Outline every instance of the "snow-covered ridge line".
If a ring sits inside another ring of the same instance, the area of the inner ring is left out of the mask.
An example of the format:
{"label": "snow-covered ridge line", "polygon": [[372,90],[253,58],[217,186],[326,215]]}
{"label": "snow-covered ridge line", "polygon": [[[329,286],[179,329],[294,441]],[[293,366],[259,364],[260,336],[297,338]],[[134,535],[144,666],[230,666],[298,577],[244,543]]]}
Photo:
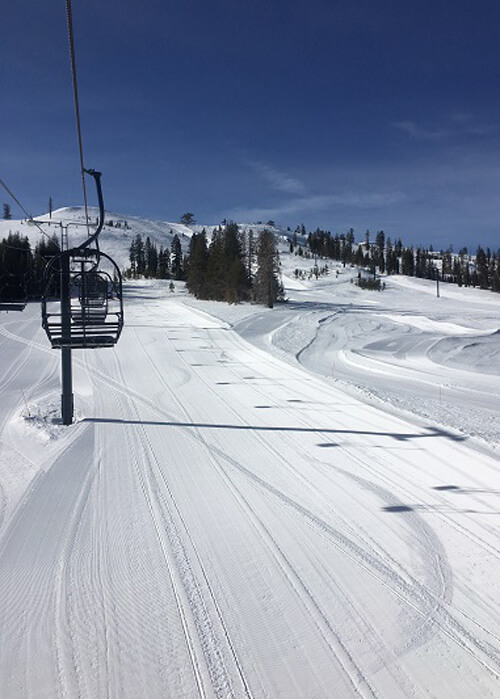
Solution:
{"label": "snow-covered ridge line", "polygon": [[[186,253],[192,235],[205,229],[208,236],[221,224],[194,224],[188,226],[179,222],[163,221],[128,215],[105,210],[105,222],[100,238],[101,249],[112,256],[121,268],[129,266],[129,251],[132,241],[138,234],[148,238],[159,248],[169,249],[175,234],[179,237],[182,248]],[[87,232],[83,207],[74,206],[61,208],[53,211],[51,215],[45,213],[34,217],[34,221],[43,221],[42,228],[50,236],[55,235],[59,238],[62,228],[67,228],[70,245],[75,245],[85,239]],[[19,220],[2,220],[0,222],[0,240],[10,232],[19,232],[20,235],[28,237],[33,247],[41,236],[40,230],[23,219]],[[244,231],[251,229],[256,233],[269,226],[262,224],[240,223],[240,229]],[[96,222],[99,214],[97,207],[88,207],[90,223]],[[271,228],[278,234],[286,234],[283,229]]]}

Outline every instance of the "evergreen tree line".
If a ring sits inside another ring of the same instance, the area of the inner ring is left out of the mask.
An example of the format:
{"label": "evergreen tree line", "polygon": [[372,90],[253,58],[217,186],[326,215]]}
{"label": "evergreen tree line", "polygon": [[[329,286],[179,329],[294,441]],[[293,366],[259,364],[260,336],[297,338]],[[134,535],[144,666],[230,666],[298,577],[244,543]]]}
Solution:
{"label": "evergreen tree line", "polygon": [[[192,236],[188,255],[184,256],[178,235],[174,234],[169,248],[157,247],[148,236],[138,235],[132,241],[129,252],[130,266],[126,273],[129,277],[136,278],[140,276],[165,279],[186,280],[188,290],[199,298],[234,302],[250,300],[271,306],[285,295],[280,281],[279,258],[273,233],[265,229],[255,239],[252,230],[244,234],[234,222],[215,229],[209,244],[205,230]],[[306,235],[304,225],[298,227],[290,240],[290,251],[367,268],[374,273],[399,274],[430,279],[435,279],[456,284],[500,291],[500,251],[493,252],[479,246],[473,259],[464,247],[456,254],[450,250],[437,253],[431,248],[405,247],[399,237],[394,243],[380,230],[371,242],[368,230],[363,243],[355,243],[353,229],[333,236],[330,232],[319,229]],[[59,252],[58,237],[42,238],[32,250],[27,237],[10,231],[8,236],[0,241],[0,298],[6,299],[39,298],[43,292],[43,271],[48,260]],[[299,245],[297,234],[305,241],[304,246]]]}
{"label": "evergreen tree line", "polygon": [[125,276],[132,278],[144,277],[149,278],[181,280],[185,278],[186,262],[183,255],[180,240],[176,233],[173,237],[170,248],[158,247],[151,240],[148,235],[145,240],[143,235],[137,234],[130,245],[129,252],[130,267],[125,272]]}
{"label": "evergreen tree line", "polygon": [[149,237],[137,235],[132,242],[129,252],[130,266],[126,273],[130,278],[140,277],[185,280],[188,291],[198,298],[236,303],[242,301],[255,301],[272,307],[275,302],[284,298],[284,290],[280,280],[279,258],[274,234],[267,230],[262,231],[255,241],[252,230],[243,234],[236,223],[228,223],[215,229],[209,243],[205,229],[191,236],[188,254],[183,256],[179,237],[174,234],[169,251],[161,246],[159,250]]}
{"label": "evergreen tree line", "polygon": [[[364,243],[355,243],[353,228],[344,234],[332,236],[330,232],[317,229],[307,235],[306,245],[311,255],[336,260],[340,262],[370,269],[373,273],[377,272],[388,275],[399,274],[435,280],[438,275],[441,281],[500,292],[500,251],[492,252],[488,247],[486,251],[479,245],[474,259],[468,253],[467,248],[463,248],[457,253],[453,253],[451,249],[437,253],[432,248],[414,247],[405,247],[399,237],[394,243],[381,231],[377,232],[374,241],[370,242],[370,232],[366,232]],[[294,236],[290,242],[290,249],[299,254],[305,254]]]}
{"label": "evergreen tree line", "polygon": [[231,303],[242,301],[254,301],[272,308],[275,302],[284,299],[284,291],[280,278],[280,269],[279,256],[274,235],[270,230],[262,230],[255,240],[252,230],[241,232],[237,224],[230,222],[223,227],[219,226],[213,233],[209,245],[204,228],[200,234],[194,234],[190,244],[187,289],[198,298],[224,301]]}
{"label": "evergreen tree line", "polygon": [[46,263],[55,255],[59,254],[59,244],[56,234],[50,238],[42,238],[32,251],[29,240],[26,236],[22,236],[17,232],[9,232],[8,236],[0,241],[0,298],[4,300],[22,300],[28,298],[40,298],[43,292],[43,276]]}
{"label": "evergreen tree line", "polygon": [[204,228],[200,234],[193,234],[190,244],[186,284],[189,292],[201,299],[209,299],[234,303],[241,301],[254,301],[272,308],[275,302],[284,300],[284,289],[280,279],[280,262],[274,234],[268,230],[261,231],[256,240],[252,231],[241,232],[236,223],[228,223],[223,227],[219,226],[213,233],[209,245]]}

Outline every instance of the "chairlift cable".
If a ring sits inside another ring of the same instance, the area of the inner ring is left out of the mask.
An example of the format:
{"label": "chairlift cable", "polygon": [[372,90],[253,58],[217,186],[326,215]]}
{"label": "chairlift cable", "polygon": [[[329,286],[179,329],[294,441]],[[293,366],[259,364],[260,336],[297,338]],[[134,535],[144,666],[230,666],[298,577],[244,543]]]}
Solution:
{"label": "chairlift cable", "polygon": [[32,218],[31,216],[9,188],[2,179],[0,179],[0,183],[20,208],[21,208],[28,218]]}
{"label": "chairlift cable", "polygon": [[16,203],[26,215],[28,221],[29,221],[38,228],[39,231],[50,240],[53,238],[47,234],[41,227],[37,222],[35,222],[32,216],[25,208],[6,184],[1,178],[0,183],[7,192]]}
{"label": "chairlift cable", "polygon": [[78,146],[80,165],[85,214],[88,235],[90,235],[86,186],[85,183],[85,172],[83,154],[80,116],[76,70],[73,30],[71,0],[66,0],[66,10],[67,26],[71,73],[76,124]]}

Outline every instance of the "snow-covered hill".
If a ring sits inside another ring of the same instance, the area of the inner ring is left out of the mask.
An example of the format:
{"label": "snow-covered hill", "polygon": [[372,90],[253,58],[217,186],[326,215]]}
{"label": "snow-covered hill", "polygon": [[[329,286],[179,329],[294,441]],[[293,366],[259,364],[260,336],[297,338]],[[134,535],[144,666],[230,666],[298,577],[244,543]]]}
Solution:
{"label": "snow-covered hill", "polygon": [[[218,225],[193,225],[187,226],[181,223],[153,220],[106,211],[105,216],[105,223],[99,239],[101,249],[115,259],[121,269],[129,266],[129,249],[134,238],[139,234],[150,239],[158,247],[170,248],[174,235],[178,235],[183,250],[187,251],[192,234],[205,228],[208,238]],[[76,246],[86,238],[87,232],[83,207],[66,207],[52,211],[52,216],[44,214],[34,217],[36,221],[42,222],[40,226],[48,236],[56,235],[59,239],[63,227],[67,229],[70,246]],[[33,247],[42,235],[37,227],[29,224],[26,220],[2,220],[0,222],[0,239],[4,237],[11,231],[28,237]],[[269,227],[262,224],[244,224],[239,224],[242,231],[252,229],[256,234],[263,229]],[[98,209],[94,207],[88,208],[90,222],[97,222]],[[282,229],[272,227],[277,235],[286,233]]]}

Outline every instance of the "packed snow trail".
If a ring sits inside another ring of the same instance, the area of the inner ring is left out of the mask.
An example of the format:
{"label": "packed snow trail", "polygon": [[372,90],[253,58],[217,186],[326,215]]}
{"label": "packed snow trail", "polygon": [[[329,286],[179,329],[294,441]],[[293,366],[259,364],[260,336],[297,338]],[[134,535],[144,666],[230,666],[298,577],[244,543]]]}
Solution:
{"label": "packed snow trail", "polygon": [[290,302],[279,306],[271,313],[260,312],[234,319],[234,326],[241,335],[258,346],[351,389],[356,394],[384,406],[450,427],[474,438],[476,446],[498,452],[500,448],[500,330],[499,326],[500,300],[498,294],[446,285],[440,298],[435,298],[433,283],[404,277],[387,278],[388,288],[382,293],[362,293],[351,283],[342,283],[342,276],[314,286],[289,290]]}
{"label": "packed snow trail", "polygon": [[[498,460],[470,450],[462,436],[431,426],[414,425],[362,403],[328,383],[247,343],[223,322],[150,290],[142,302],[140,287],[127,306],[127,324],[116,350],[74,352],[75,402],[79,421],[67,429],[44,420],[58,400],[57,352],[49,351],[37,321],[37,307],[30,306],[22,317],[0,318],[2,363],[0,458],[4,514],[0,530],[0,697],[6,697],[324,697],[495,697],[500,690],[500,613],[498,496],[500,492]],[[23,376],[29,384],[29,407],[21,395]],[[27,410],[39,420],[20,418]]]}

